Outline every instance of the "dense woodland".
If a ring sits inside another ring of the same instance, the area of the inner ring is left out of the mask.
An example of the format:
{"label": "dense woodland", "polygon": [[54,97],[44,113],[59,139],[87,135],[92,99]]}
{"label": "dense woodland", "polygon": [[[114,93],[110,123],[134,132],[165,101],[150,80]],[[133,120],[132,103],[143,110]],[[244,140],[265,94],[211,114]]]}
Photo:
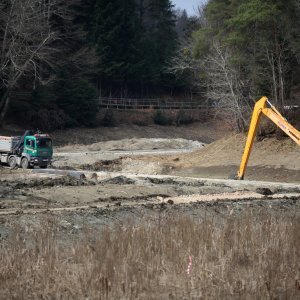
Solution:
{"label": "dense woodland", "polygon": [[254,100],[262,95],[268,95],[277,106],[287,105],[293,96],[292,91],[300,83],[300,0],[209,0],[205,5],[201,5],[197,16],[189,17],[185,11],[176,10],[169,0],[1,0],[0,8],[0,124],[11,118],[34,123],[43,120],[44,126],[52,129],[79,125],[94,126],[97,112],[97,97],[124,97],[133,98],[176,97],[184,99],[192,97],[200,101],[228,109],[234,118],[238,130],[243,129],[247,123],[245,111],[250,110]]}

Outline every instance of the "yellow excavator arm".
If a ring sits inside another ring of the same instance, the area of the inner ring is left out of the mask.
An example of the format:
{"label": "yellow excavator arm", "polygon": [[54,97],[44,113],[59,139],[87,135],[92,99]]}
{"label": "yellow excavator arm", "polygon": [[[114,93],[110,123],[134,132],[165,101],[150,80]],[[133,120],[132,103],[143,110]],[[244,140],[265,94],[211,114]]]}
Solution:
{"label": "yellow excavator arm", "polygon": [[255,105],[251,121],[246,143],[239,171],[235,179],[239,180],[243,180],[251,152],[254,140],[259,123],[262,113],[266,116],[276,124],[280,128],[292,139],[300,146],[300,132],[290,124],[287,121],[271,103],[269,102],[267,97],[262,97]]}

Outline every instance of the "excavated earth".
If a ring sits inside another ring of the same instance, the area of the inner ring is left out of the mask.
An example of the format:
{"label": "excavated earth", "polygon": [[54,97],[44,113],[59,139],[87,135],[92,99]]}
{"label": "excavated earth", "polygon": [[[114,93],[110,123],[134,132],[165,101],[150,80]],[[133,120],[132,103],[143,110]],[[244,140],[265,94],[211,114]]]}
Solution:
{"label": "excavated earth", "polygon": [[[172,139],[150,138],[132,138],[101,142],[85,145],[81,144],[61,146],[55,149],[55,155],[52,168],[47,170],[11,170],[6,167],[0,167],[0,238],[5,239],[17,225],[25,233],[39,228],[46,219],[59,225],[64,238],[73,238],[86,227],[97,228],[119,224],[129,219],[140,222],[146,219],[165,217],[169,215],[187,215],[198,219],[213,218],[219,223],[230,215],[240,215],[250,211],[255,214],[264,211],[289,218],[300,214],[300,195],[299,150],[288,142],[275,143],[278,154],[272,148],[268,141],[258,147],[265,151],[266,163],[261,162],[259,153],[254,153],[254,159],[250,164],[249,175],[251,181],[235,181],[226,179],[229,172],[236,171],[242,151],[243,137],[235,136],[225,140],[220,140],[208,146],[200,140],[194,141],[181,138]],[[286,149],[281,156],[280,149]],[[238,139],[241,146],[236,146]]]}
{"label": "excavated earth", "polygon": [[243,213],[250,209],[253,213],[267,210],[274,214],[285,214],[291,216],[300,215],[300,186],[295,184],[278,184],[250,182],[239,183],[232,181],[187,178],[164,176],[121,175],[117,173],[87,173],[85,178],[76,178],[70,175],[41,177],[34,174],[20,174],[21,171],[9,171],[6,179],[0,182],[0,233],[2,238],[6,237],[12,228],[18,225],[25,231],[38,229],[46,218],[55,220],[63,229],[75,233],[86,226],[100,228],[104,226],[112,226],[133,217],[135,221],[151,218],[156,218],[172,214],[184,214],[200,219],[210,217],[217,218],[220,222],[229,215]]}

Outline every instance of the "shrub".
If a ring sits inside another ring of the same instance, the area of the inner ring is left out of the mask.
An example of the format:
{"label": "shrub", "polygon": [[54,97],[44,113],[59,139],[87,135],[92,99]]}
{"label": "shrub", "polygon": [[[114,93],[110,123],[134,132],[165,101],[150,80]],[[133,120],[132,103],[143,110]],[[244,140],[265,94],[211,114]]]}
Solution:
{"label": "shrub", "polygon": [[102,121],[101,124],[106,127],[114,127],[116,123],[115,120],[113,110],[109,109],[107,109],[104,116]]}
{"label": "shrub", "polygon": [[193,116],[192,116],[190,111],[179,110],[176,116],[176,124],[177,126],[190,124],[194,122]]}
{"label": "shrub", "polygon": [[38,128],[42,130],[43,131],[52,131],[58,129],[64,129],[71,121],[68,115],[65,114],[63,110],[55,109],[57,110],[51,109],[40,109],[37,111],[30,111],[30,112],[26,114],[26,117],[30,124],[31,124],[32,128]]}
{"label": "shrub", "polygon": [[94,87],[90,85],[87,81],[81,80],[67,80],[62,82],[60,88],[61,92],[60,95],[61,95],[58,99],[58,106],[64,110],[70,117],[72,121],[70,126],[77,125],[94,126],[96,122],[97,109],[96,96],[96,91]]}
{"label": "shrub", "polygon": [[159,110],[155,112],[153,118],[155,124],[164,126],[171,125],[172,125],[173,122],[171,118],[167,116],[167,115],[164,111],[160,110]]}

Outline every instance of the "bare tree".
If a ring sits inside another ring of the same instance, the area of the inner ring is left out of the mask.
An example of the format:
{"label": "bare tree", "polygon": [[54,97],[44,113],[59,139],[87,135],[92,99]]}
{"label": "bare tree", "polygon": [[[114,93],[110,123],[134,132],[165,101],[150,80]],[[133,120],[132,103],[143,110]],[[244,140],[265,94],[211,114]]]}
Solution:
{"label": "bare tree", "polygon": [[59,17],[65,16],[64,6],[64,0],[2,0],[0,5],[0,90],[4,92],[0,100],[0,124],[2,123],[7,111],[10,100],[11,91],[17,86],[21,78],[25,76],[32,76],[34,79],[34,84],[38,81],[42,82],[50,79],[44,77],[44,69],[48,67],[52,67],[55,60],[54,55],[58,51],[54,44],[60,37],[58,32],[54,30],[51,23],[54,16]]}
{"label": "bare tree", "polygon": [[192,89],[199,90],[203,87],[202,83],[200,79],[201,65],[201,61],[193,56],[193,47],[191,42],[186,41],[182,41],[181,46],[174,57],[170,60],[166,70],[168,73],[173,74],[178,77],[182,76],[187,79]]}
{"label": "bare tree", "polygon": [[209,52],[210,54],[204,57],[198,59],[193,56],[192,46],[188,44],[182,46],[181,50],[177,54],[170,62],[168,69],[169,72],[176,75],[184,75],[189,74],[190,78],[190,82],[194,87],[200,91],[205,91],[207,102],[214,103],[219,108],[218,111],[221,112],[227,111],[233,117],[236,130],[241,131],[245,129],[247,125],[247,111],[250,111],[249,99],[252,99],[250,89],[250,81],[241,78],[240,73],[230,62],[232,57],[231,52],[228,47],[221,47],[218,42],[212,42],[211,50]]}
{"label": "bare tree", "polygon": [[195,67],[195,60],[192,55],[191,47],[192,46],[187,43],[183,43],[177,53],[171,60],[167,69],[171,72],[169,73],[180,74],[188,70],[193,70]]}
{"label": "bare tree", "polygon": [[205,81],[207,97],[215,102],[220,111],[224,110],[228,110],[233,117],[236,130],[241,131],[246,128],[247,124],[245,113],[248,109],[248,102],[250,98],[249,91],[249,82],[242,79],[237,69],[236,69],[229,63],[232,56],[229,48],[221,47],[219,43],[214,42],[210,53],[202,62],[202,68],[205,75]]}

